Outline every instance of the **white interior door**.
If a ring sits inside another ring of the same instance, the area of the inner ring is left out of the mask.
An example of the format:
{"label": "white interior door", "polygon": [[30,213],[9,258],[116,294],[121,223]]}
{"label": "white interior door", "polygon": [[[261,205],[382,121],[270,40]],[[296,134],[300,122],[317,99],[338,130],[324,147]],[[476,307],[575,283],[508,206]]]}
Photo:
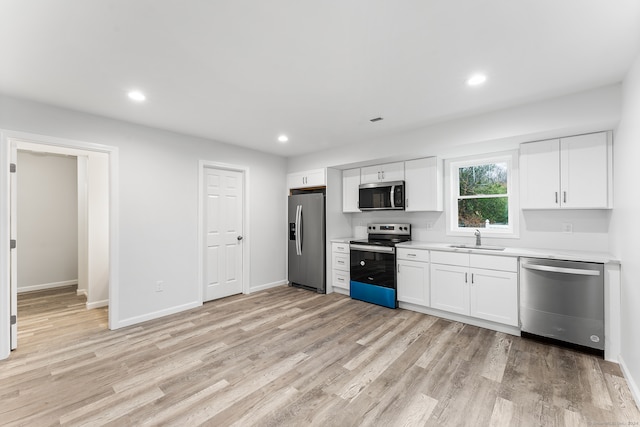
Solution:
{"label": "white interior door", "polygon": [[12,243],[10,253],[10,314],[11,318],[10,337],[10,348],[13,350],[17,348],[17,243],[14,247],[13,241],[17,242],[17,146],[15,142],[11,142],[10,152],[11,164],[16,166],[12,166],[12,173],[10,173],[10,238]]}
{"label": "white interior door", "polygon": [[204,301],[207,301],[241,293],[243,289],[243,253],[242,249],[243,229],[243,187],[243,173],[228,170],[205,168],[205,189],[206,193],[205,212],[205,247],[204,278]]}

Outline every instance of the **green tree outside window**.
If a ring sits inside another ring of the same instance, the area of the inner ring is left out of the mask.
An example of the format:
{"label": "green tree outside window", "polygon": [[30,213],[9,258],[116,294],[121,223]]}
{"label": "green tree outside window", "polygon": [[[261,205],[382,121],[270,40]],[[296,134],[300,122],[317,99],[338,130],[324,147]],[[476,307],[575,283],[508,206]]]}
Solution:
{"label": "green tree outside window", "polygon": [[458,168],[459,187],[458,192],[458,228],[478,228],[508,226],[509,215],[508,208],[508,168],[506,163],[489,163]]}

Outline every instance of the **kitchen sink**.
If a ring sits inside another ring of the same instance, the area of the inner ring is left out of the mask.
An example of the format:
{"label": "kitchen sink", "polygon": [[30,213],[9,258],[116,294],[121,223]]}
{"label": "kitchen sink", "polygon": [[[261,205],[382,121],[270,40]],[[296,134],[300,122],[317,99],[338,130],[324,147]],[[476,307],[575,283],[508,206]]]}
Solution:
{"label": "kitchen sink", "polygon": [[454,245],[450,245],[451,248],[467,249],[486,250],[497,251],[501,251],[505,250],[505,247],[496,246],[484,245],[477,246],[477,245],[460,244],[456,244]]}

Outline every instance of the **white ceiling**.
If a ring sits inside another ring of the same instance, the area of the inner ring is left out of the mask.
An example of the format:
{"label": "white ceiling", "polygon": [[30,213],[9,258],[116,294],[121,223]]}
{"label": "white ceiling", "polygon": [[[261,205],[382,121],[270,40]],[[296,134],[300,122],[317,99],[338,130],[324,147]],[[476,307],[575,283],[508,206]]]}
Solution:
{"label": "white ceiling", "polygon": [[[288,156],[357,142],[442,121],[620,82],[640,49],[640,0],[231,0],[0,0],[0,92],[6,94]],[[488,82],[482,87],[468,88],[465,79],[478,71],[488,74]],[[125,94],[135,88],[147,94],[147,101],[135,105]],[[290,141],[283,145],[276,141],[280,132],[289,135]],[[372,124],[369,119],[380,116],[385,120]]]}

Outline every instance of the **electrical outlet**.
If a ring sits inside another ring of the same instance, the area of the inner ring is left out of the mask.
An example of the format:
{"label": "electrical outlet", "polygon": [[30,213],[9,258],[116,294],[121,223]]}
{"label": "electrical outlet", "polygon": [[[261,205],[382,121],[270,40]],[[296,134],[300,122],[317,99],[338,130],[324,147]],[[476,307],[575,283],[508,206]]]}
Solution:
{"label": "electrical outlet", "polygon": [[565,233],[572,233],[573,231],[572,223],[562,223],[562,232]]}
{"label": "electrical outlet", "polygon": [[433,223],[429,222],[426,223],[426,228],[427,230],[431,230],[433,227]]}
{"label": "electrical outlet", "polygon": [[163,288],[164,282],[160,280],[156,282],[156,292],[162,292],[163,290]]}

